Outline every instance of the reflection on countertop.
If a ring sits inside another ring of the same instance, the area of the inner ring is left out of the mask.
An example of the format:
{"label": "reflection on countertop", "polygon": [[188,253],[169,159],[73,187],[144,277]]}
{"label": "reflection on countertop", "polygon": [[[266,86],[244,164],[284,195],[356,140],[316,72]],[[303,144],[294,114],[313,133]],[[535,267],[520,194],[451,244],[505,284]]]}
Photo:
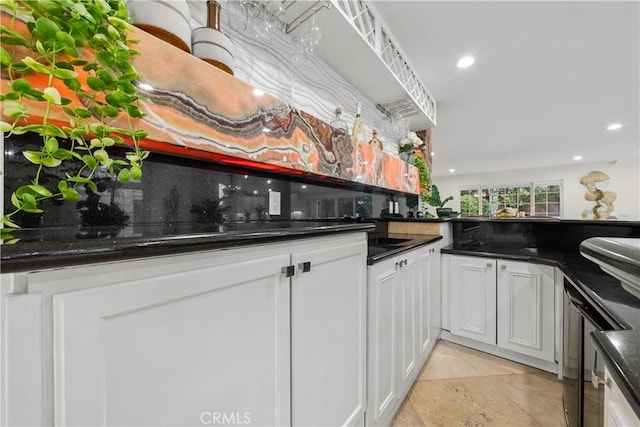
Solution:
{"label": "reflection on countertop", "polygon": [[424,234],[382,233],[374,233],[369,233],[367,264],[370,265],[380,261],[402,253],[406,251],[420,247],[442,239],[442,235]]}
{"label": "reflection on countertop", "polygon": [[[375,224],[364,222],[330,221],[267,221],[237,224],[233,227],[219,227],[203,228],[196,224],[189,223],[179,224],[148,224],[136,226],[136,234],[124,238],[117,235],[101,235],[105,230],[92,228],[84,229],[73,227],[22,229],[16,231],[15,237],[21,239],[16,244],[3,245],[1,257],[3,273],[107,261],[121,260],[177,253],[221,248],[261,243],[335,233],[362,231],[367,232],[374,229]],[[89,234],[92,238],[86,238],[85,232]]]}

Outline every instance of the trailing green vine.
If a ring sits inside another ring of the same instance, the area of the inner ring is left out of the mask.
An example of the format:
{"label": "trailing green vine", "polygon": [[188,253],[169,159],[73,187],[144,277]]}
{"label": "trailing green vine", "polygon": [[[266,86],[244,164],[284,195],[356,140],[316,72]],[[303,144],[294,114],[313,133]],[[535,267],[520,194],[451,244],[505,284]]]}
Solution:
{"label": "trailing green vine", "polygon": [[[52,199],[76,201],[82,197],[78,189],[83,185],[95,194],[97,187],[93,180],[98,170],[107,170],[121,182],[141,179],[142,165],[149,152],[141,149],[139,142],[147,136],[146,130],[135,129],[134,120],[144,116],[138,107],[138,92],[134,82],[140,77],[132,65],[131,58],[141,53],[131,47],[136,41],[128,39],[127,33],[132,27],[125,0],[0,0],[0,11],[4,13],[0,31],[0,62],[3,80],[8,81],[9,89],[0,95],[3,119],[0,123],[0,130],[8,136],[30,132],[38,134],[42,139],[40,151],[23,150],[24,157],[38,168],[29,184],[21,186],[12,193],[11,200],[14,210],[2,215],[2,237],[6,244],[11,242],[11,230],[20,227],[12,219],[18,212],[43,213],[42,203]],[[109,148],[123,143],[125,137],[133,143],[126,153],[126,161],[109,157]],[[40,178],[46,167],[65,171],[65,175],[46,187]],[[65,112],[66,120],[54,120],[51,115],[54,109]],[[82,103],[73,107],[71,99],[62,95],[68,91]],[[72,174],[65,165],[72,163],[80,165]],[[59,124],[67,121],[69,126]]]}
{"label": "trailing green vine", "polygon": [[422,190],[420,197],[425,204],[429,204],[428,203],[431,187],[431,181],[430,172],[426,163],[424,159],[420,156],[416,156],[413,161],[414,165],[418,168],[419,174],[420,183]]}

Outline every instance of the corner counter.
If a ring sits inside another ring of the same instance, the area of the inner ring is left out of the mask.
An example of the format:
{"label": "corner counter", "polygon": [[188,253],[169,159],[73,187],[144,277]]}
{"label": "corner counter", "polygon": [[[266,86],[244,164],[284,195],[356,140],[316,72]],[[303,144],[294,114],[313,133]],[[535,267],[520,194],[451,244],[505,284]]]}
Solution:
{"label": "corner counter", "polygon": [[575,252],[558,248],[527,246],[521,244],[476,242],[468,244],[458,242],[441,249],[441,254],[449,254],[498,258],[557,266],[562,272],[598,310],[602,314],[613,323],[617,325],[617,329],[609,331],[597,331],[592,334],[592,339],[605,358],[605,363],[628,401],[638,416],[640,416],[640,300],[622,288],[620,281],[601,270],[598,265]]}

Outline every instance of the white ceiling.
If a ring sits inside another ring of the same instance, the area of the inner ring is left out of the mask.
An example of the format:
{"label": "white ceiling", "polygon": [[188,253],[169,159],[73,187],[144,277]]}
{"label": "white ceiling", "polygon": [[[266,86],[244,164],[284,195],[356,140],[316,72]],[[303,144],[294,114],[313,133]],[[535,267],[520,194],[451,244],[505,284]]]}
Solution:
{"label": "white ceiling", "polygon": [[[437,101],[437,126],[434,132],[434,176],[447,175],[452,167],[460,174],[575,164],[572,156],[581,155],[584,163],[619,160],[632,157],[638,161],[640,144],[640,3],[636,1],[619,2],[609,1],[497,1],[374,1],[373,5],[421,78]],[[469,54],[476,56],[476,63],[468,69],[457,69],[455,64],[460,57]],[[605,130],[611,122],[620,122],[624,127],[614,132]]]}

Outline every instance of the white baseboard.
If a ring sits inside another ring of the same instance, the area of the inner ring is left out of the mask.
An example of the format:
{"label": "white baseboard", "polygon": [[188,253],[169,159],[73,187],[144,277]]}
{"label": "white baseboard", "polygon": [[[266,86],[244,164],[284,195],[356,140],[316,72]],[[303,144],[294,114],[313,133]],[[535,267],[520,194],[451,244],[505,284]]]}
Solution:
{"label": "white baseboard", "polygon": [[503,349],[497,346],[483,343],[470,339],[453,335],[450,331],[442,330],[440,335],[441,339],[493,355],[542,370],[559,375],[558,371],[559,367],[558,363],[542,360],[521,354],[508,350]]}

